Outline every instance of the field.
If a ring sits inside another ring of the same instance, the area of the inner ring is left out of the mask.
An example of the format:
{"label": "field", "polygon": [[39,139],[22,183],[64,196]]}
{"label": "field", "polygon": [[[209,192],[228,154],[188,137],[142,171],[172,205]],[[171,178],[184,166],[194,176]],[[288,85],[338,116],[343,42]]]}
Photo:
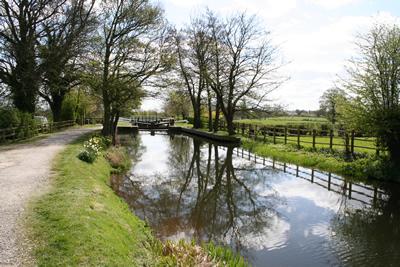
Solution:
{"label": "field", "polygon": [[250,124],[259,125],[307,125],[312,126],[320,124],[327,124],[329,123],[325,118],[319,117],[294,116],[283,116],[279,117],[272,117],[264,119],[248,119],[236,120],[235,122]]}

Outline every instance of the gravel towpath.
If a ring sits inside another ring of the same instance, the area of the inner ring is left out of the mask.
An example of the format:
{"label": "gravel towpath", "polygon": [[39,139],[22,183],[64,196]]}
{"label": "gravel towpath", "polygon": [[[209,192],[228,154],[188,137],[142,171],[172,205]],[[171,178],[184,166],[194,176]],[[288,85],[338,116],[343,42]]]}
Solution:
{"label": "gravel towpath", "polygon": [[76,129],[72,128],[62,132],[56,133],[50,136],[32,143],[12,145],[0,147],[0,266],[19,266],[26,265],[25,259],[28,257],[30,246],[23,236],[23,232],[20,228],[24,213],[30,199],[43,193],[49,184],[49,178],[51,174],[52,159],[69,143],[78,137],[84,134],[94,130],[94,128],[84,128]]}

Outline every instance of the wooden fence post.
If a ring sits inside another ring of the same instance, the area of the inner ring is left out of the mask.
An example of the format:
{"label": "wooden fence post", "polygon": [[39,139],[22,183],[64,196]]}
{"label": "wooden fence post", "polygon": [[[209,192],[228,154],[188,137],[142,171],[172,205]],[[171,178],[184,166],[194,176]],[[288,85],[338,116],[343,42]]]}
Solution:
{"label": "wooden fence post", "polygon": [[285,126],[284,129],[284,143],[286,146],[287,142],[287,126]]}
{"label": "wooden fence post", "polygon": [[345,132],[345,151],[346,155],[349,155],[350,153],[350,146],[349,142],[350,144],[349,140],[350,140],[348,132]]}
{"label": "wooden fence post", "polygon": [[316,137],[316,131],[317,130],[313,129],[312,136],[312,143],[313,149],[315,149]]}
{"label": "wooden fence post", "polygon": [[350,143],[351,147],[351,154],[354,155],[354,148],[355,134],[355,130],[352,130],[351,133],[351,145]]}
{"label": "wooden fence post", "polygon": [[333,135],[333,131],[331,128],[330,133],[330,139],[329,146],[332,151],[333,148],[333,139],[334,133]]}
{"label": "wooden fence post", "polygon": [[273,143],[276,144],[276,129],[277,128],[273,127]]}
{"label": "wooden fence post", "polygon": [[299,149],[300,147],[300,127],[298,127],[297,132],[297,145]]}

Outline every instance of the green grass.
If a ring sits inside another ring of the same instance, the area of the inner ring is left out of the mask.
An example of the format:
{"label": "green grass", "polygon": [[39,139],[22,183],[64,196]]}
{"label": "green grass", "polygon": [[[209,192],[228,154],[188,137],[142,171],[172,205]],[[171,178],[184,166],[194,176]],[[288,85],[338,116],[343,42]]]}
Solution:
{"label": "green grass", "polygon": [[76,156],[82,147],[82,139],[70,145],[58,156],[54,168],[57,175],[53,178],[50,192],[33,203],[30,219],[30,234],[37,245],[34,255],[39,266],[127,266],[148,264],[152,263],[155,256],[151,249],[152,236],[150,231],[141,220],[132,214],[128,207],[113,191],[109,186],[109,178],[112,168],[105,158],[101,156],[92,164],[80,161]]}
{"label": "green grass", "polygon": [[294,145],[274,144],[257,141],[247,138],[242,138],[242,145],[243,147],[260,156],[273,158],[280,161],[317,169],[330,172],[349,177],[361,178],[362,179],[370,177],[384,179],[386,174],[382,173],[382,163],[385,159],[370,155],[366,157],[355,159],[351,161],[346,161],[341,153],[334,151],[330,152],[326,150],[297,149]]}
{"label": "green grass", "polygon": [[[33,257],[37,266],[176,266],[177,255],[164,255],[164,244],[153,236],[151,230],[144,221],[135,216],[124,201],[116,195],[109,184],[110,173],[120,173],[126,170],[130,163],[127,159],[125,149],[119,149],[111,148],[98,157],[92,165],[76,158],[82,147],[83,142],[90,137],[86,136],[68,146],[55,160],[53,169],[55,173],[48,192],[31,203],[26,222],[28,236],[34,245]],[[216,254],[216,248],[203,247],[203,254],[212,258],[212,262],[218,263],[227,258],[228,266],[240,266],[232,264],[239,261],[244,266],[242,258],[231,252]],[[185,258],[178,261],[179,266],[187,266]]]}
{"label": "green grass", "polygon": [[[354,141],[354,152],[374,154],[376,153],[376,147],[375,143],[377,138],[367,137],[357,137]],[[315,148],[319,149],[322,148],[330,148],[330,137],[326,136],[317,136],[315,139],[315,144],[316,142]],[[339,137],[334,135],[332,144],[333,144],[332,148],[338,150],[345,150],[344,138]],[[300,146],[307,148],[313,148],[313,143],[312,145],[313,140],[312,136],[300,136]],[[293,144],[297,145],[297,136],[288,136],[287,141],[288,144]],[[276,144],[284,144],[284,136],[276,136]],[[267,140],[270,142],[273,142],[273,136],[267,136]],[[262,139],[262,136],[257,137]]]}

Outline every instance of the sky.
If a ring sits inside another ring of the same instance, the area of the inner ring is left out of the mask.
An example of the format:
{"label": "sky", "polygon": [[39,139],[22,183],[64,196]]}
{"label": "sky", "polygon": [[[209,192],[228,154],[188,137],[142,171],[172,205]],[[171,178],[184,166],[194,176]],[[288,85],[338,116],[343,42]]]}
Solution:
{"label": "sky", "polygon": [[[249,15],[257,15],[265,29],[271,32],[270,36],[272,43],[279,47],[279,52],[286,65],[279,70],[282,75],[289,77],[288,81],[268,96],[274,103],[283,105],[290,110],[300,109],[311,110],[319,109],[319,99],[323,92],[333,86],[338,77],[343,77],[346,63],[352,56],[357,56],[357,50],[354,44],[357,34],[367,33],[374,23],[381,22],[400,25],[400,0],[162,0],[158,2],[165,11],[165,15],[169,22],[179,29],[189,22],[191,17],[200,13],[207,7],[223,16],[228,16],[238,12],[246,11]],[[141,109],[160,109],[161,101],[145,100]]]}

